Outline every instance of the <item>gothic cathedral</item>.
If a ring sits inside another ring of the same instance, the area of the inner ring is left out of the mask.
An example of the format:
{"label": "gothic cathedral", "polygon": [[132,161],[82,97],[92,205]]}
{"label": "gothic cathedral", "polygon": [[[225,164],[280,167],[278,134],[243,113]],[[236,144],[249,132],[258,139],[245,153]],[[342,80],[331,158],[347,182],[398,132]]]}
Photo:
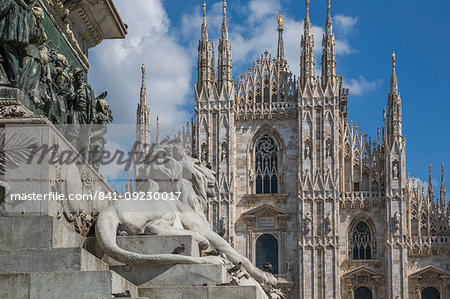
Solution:
{"label": "gothic cathedral", "polygon": [[192,153],[217,172],[217,197],[209,203],[208,216],[213,228],[259,267],[268,261],[291,298],[317,299],[346,298],[450,298],[450,249],[449,210],[442,171],[440,200],[435,199],[431,182],[426,191],[407,176],[405,138],[402,132],[402,105],[395,68],[395,54],[392,54],[392,72],[386,110],[383,114],[383,125],[376,138],[371,139],[349,120],[347,113],[347,91],[342,85],[343,78],[336,73],[336,54],[329,0],[322,47],[321,75],[315,75],[314,43],[309,16],[309,0],[306,0],[306,15],[301,39],[300,74],[297,78],[289,69],[284,53],[282,17],[278,18],[278,50],[275,58],[266,51],[242,74],[234,80],[232,76],[232,49],[226,17],[227,5],[224,1],[221,35],[218,45],[217,73],[215,67],[214,44],[208,37],[205,2],[203,6],[203,21],[198,49],[198,80],[195,85],[195,117],[192,134]]}

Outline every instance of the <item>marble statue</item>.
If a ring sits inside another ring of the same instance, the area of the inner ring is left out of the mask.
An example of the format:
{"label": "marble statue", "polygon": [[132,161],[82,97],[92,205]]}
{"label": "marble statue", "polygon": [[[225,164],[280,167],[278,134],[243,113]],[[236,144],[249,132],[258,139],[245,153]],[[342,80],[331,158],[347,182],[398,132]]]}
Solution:
{"label": "marble statue", "polygon": [[130,235],[145,234],[168,235],[190,235],[199,242],[199,247],[203,250],[209,248],[216,249],[225,254],[227,258],[235,264],[241,263],[251,276],[261,283],[274,286],[278,283],[274,276],[255,267],[250,260],[236,252],[225,240],[212,230],[205,216],[205,208],[208,198],[214,196],[215,178],[214,172],[204,166],[196,159],[188,156],[180,144],[168,143],[155,148],[151,161],[141,175],[142,180],[141,191],[148,192],[180,192],[179,200],[155,200],[133,201],[119,200],[105,210],[100,212],[96,223],[97,241],[106,254],[121,262],[129,264],[172,264],[187,263],[210,264],[224,264],[223,257],[211,256],[197,257],[169,254],[162,254],[146,255],[128,251],[120,248],[116,243],[116,235],[117,229],[124,231]]}

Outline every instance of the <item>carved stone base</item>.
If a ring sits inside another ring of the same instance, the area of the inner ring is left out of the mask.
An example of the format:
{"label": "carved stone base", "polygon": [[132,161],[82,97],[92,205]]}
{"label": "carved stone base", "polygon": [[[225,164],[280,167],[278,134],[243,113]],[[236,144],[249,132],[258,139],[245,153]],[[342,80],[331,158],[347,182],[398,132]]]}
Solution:
{"label": "carved stone base", "polygon": [[[0,108],[3,108],[0,112],[0,117],[29,117],[38,115],[42,115],[42,111],[39,110],[30,99],[22,90],[12,87],[0,86]],[[12,109],[6,109],[7,106],[17,107]],[[20,113],[17,113],[17,109],[21,111]],[[20,114],[23,113],[23,115]]]}

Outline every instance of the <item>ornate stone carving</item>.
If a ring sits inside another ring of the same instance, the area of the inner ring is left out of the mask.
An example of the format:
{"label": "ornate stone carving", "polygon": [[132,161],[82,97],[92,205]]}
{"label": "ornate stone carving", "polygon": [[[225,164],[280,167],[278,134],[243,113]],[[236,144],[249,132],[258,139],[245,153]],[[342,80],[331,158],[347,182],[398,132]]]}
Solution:
{"label": "ornate stone carving", "polygon": [[392,177],[393,179],[397,179],[399,178],[398,165],[398,161],[394,161],[392,164]]}
{"label": "ornate stone carving", "polygon": [[364,275],[362,276],[358,276],[357,279],[357,283],[363,284],[367,284],[369,281],[369,277]]}
{"label": "ornate stone carving", "polygon": [[310,230],[311,232],[312,226],[312,216],[308,213],[306,213],[304,220],[304,233],[307,234]]}
{"label": "ornate stone carving", "polygon": [[398,231],[400,227],[400,215],[397,211],[394,214],[393,218],[392,216],[392,226],[394,231]]}
{"label": "ornate stone carving", "polygon": [[331,212],[330,214],[329,212],[325,218],[325,222],[327,231],[330,232],[332,231],[332,224],[333,224]]}

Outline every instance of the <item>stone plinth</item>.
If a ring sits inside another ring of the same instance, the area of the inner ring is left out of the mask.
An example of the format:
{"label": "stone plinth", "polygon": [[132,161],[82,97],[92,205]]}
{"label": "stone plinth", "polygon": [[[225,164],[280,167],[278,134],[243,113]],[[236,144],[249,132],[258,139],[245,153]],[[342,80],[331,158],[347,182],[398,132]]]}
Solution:
{"label": "stone plinth", "polygon": [[[71,212],[83,211],[90,215],[103,209],[110,203],[106,200],[90,200],[86,197],[82,200],[74,200],[76,196],[99,193],[110,194],[114,192],[97,172],[80,157],[78,152],[58,130],[54,125],[44,118],[33,115],[19,117],[0,117],[0,133],[4,139],[4,144],[0,144],[5,150],[5,176],[1,179],[9,185],[9,194],[5,199],[4,206],[0,213],[0,215],[7,216],[39,215],[58,216],[62,211]],[[61,194],[65,200],[56,200],[51,194]],[[17,113],[9,111],[11,116]],[[12,106],[7,106],[1,109],[7,109]],[[16,109],[24,109],[21,105]],[[57,149],[54,155],[53,148]]]}
{"label": "stone plinth", "polygon": [[47,249],[54,248],[79,247],[83,244],[84,238],[73,230],[67,223],[63,223],[63,220],[59,220],[53,217],[45,216],[19,216],[17,217],[0,217],[0,252],[5,251],[32,249]]}
{"label": "stone plinth", "polygon": [[42,298],[49,299],[57,299],[102,298],[111,298],[111,293],[120,293],[129,290],[132,296],[137,296],[138,291],[136,287],[114,272],[112,271],[85,271],[81,272],[78,271],[74,272],[47,272],[33,273],[11,274],[0,274],[0,298],[11,299],[38,299]]}
{"label": "stone plinth", "polygon": [[86,271],[109,270],[109,266],[82,248],[58,248],[56,249],[39,249],[17,250],[6,252],[0,252],[0,274],[8,274],[30,272],[55,272],[78,271]]}
{"label": "stone plinth", "polygon": [[220,265],[194,264],[178,264],[176,265],[140,266],[132,266],[128,265],[120,266],[111,266],[110,268],[134,284],[140,287],[159,286],[184,286],[201,285],[206,282],[209,285],[214,285],[226,282],[230,280],[227,271],[224,266]]}
{"label": "stone plinth", "polygon": [[259,290],[256,286],[192,286],[174,287],[167,286],[163,287],[159,287],[139,288],[139,295],[155,299],[208,299],[212,298],[217,299],[268,299],[267,295]]}

